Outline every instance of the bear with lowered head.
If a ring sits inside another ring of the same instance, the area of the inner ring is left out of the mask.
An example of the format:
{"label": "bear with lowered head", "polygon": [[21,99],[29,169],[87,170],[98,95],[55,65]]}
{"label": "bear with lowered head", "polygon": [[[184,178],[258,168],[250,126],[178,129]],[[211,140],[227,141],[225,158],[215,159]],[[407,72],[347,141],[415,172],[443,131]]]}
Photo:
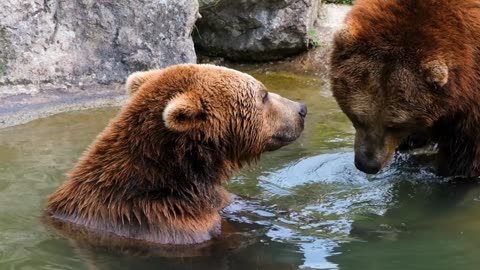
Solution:
{"label": "bear with lowered head", "polygon": [[479,2],[475,0],[357,0],[346,18],[345,24],[335,35],[332,54],[330,75],[333,94],[341,108],[355,126],[355,166],[365,173],[376,173],[389,163],[397,147],[412,138],[419,138],[423,141],[437,143],[439,151],[439,173],[443,175],[480,176],[480,34],[480,13]]}
{"label": "bear with lowered head", "polygon": [[264,151],[273,151],[296,140],[303,130],[306,106],[267,91],[264,85],[249,75],[231,69],[209,65],[182,64],[159,70],[133,73],[127,80],[127,89],[131,96],[128,102],[83,155],[68,175],[68,179],[49,198],[46,212],[48,219],[65,224],[75,224],[89,231],[112,234],[126,238],[164,244],[192,244],[204,242],[218,235],[221,231],[219,211],[229,204],[230,196],[222,185],[244,165],[256,160]]}

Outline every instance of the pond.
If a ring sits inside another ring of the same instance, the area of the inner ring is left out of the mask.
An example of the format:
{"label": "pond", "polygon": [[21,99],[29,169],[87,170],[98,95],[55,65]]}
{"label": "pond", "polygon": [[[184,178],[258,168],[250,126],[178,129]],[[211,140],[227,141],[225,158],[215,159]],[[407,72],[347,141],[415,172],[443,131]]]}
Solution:
{"label": "pond", "polygon": [[379,269],[383,270],[426,269],[477,269],[480,264],[480,186],[478,180],[444,179],[436,177],[420,152],[414,160],[402,154],[395,157],[394,163],[375,176],[367,176],[354,168],[352,150],[354,130],[336,105],[324,80],[256,69],[249,72],[263,82],[272,91],[307,104],[309,109],[305,132],[297,142],[276,152],[266,153],[258,163],[243,170],[232,179],[227,188],[237,196],[233,204],[223,211],[223,218],[236,229],[237,244],[226,248],[211,249],[209,253],[181,258],[121,254],[113,250],[87,250],[56,234],[40,220],[47,196],[58,187],[79,156],[117,112],[119,108],[109,108],[67,113],[34,121],[24,125],[0,130],[0,269],[281,269]]}

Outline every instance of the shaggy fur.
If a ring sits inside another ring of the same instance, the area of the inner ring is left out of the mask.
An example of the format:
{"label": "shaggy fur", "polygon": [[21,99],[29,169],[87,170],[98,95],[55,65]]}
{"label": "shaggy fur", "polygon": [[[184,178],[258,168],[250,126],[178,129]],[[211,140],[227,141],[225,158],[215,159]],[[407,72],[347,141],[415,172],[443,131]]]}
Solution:
{"label": "shaggy fur", "polygon": [[337,32],[334,42],[334,49],[331,59],[331,80],[333,93],[340,106],[352,122],[356,129],[355,148],[355,163],[359,169],[368,173],[375,173],[385,166],[391,158],[397,145],[409,136],[423,137],[438,143],[443,162],[441,166],[443,174],[473,176],[480,176],[480,81],[480,0],[358,0],[346,18],[345,27]]}
{"label": "shaggy fur", "polygon": [[303,129],[302,105],[270,93],[271,100],[264,101],[267,92],[262,84],[250,76],[233,70],[207,65],[178,65],[166,69],[134,74],[127,80],[127,90],[133,94],[127,105],[100,135],[69,173],[68,178],[49,199],[47,210],[49,216],[62,221],[81,225],[96,232],[106,232],[125,237],[164,244],[190,244],[203,242],[220,233],[220,220],[219,211],[229,203],[229,195],[222,185],[243,165],[257,159],[263,151],[276,149],[296,139]]}

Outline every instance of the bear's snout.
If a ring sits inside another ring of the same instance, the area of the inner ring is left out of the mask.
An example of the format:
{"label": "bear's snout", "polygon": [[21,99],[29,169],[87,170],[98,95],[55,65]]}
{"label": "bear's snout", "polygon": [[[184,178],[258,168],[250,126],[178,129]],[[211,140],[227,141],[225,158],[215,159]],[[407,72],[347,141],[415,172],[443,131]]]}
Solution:
{"label": "bear's snout", "polygon": [[357,153],[359,154],[355,154],[355,167],[359,170],[365,173],[370,174],[375,174],[379,172],[382,168],[382,163],[376,160],[376,159],[369,158],[368,159],[364,153]]}
{"label": "bear's snout", "polygon": [[275,150],[283,146],[290,144],[300,137],[301,133],[303,132],[305,119],[307,114],[307,107],[305,104],[296,102],[271,92],[270,97],[271,104],[268,107],[265,112],[267,115],[265,118],[264,127],[269,135],[269,141],[266,148],[269,151]]}
{"label": "bear's snout", "polygon": [[356,129],[354,146],[355,156],[355,165],[357,169],[368,174],[376,174],[389,163],[393,156],[398,142],[397,138],[389,135],[385,135],[385,132],[381,129],[376,129],[372,127],[367,129],[358,128]]}
{"label": "bear's snout", "polygon": [[301,103],[300,104],[300,109],[299,113],[302,118],[305,118],[307,114],[307,108],[305,104]]}

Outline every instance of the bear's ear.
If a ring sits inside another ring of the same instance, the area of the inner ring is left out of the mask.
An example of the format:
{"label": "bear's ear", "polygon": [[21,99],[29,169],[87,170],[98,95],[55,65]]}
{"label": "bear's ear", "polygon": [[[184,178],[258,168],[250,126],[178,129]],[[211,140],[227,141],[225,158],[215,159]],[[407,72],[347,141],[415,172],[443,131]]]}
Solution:
{"label": "bear's ear", "polygon": [[449,76],[449,69],[445,61],[437,59],[438,60],[434,60],[428,61],[422,65],[423,70],[424,68],[424,75],[427,82],[432,83],[439,87],[443,87],[448,82]]}
{"label": "bear's ear", "polygon": [[207,114],[205,109],[203,108],[202,103],[200,98],[188,93],[183,93],[178,95],[169,101],[166,106],[163,112],[163,119],[166,127],[171,130],[179,132],[183,132],[200,128],[207,120]]}
{"label": "bear's ear", "polygon": [[155,76],[159,74],[161,70],[159,69],[149,70],[151,71],[138,72],[132,73],[128,78],[125,85],[127,93],[127,94],[131,95],[135,93],[146,81]]}

